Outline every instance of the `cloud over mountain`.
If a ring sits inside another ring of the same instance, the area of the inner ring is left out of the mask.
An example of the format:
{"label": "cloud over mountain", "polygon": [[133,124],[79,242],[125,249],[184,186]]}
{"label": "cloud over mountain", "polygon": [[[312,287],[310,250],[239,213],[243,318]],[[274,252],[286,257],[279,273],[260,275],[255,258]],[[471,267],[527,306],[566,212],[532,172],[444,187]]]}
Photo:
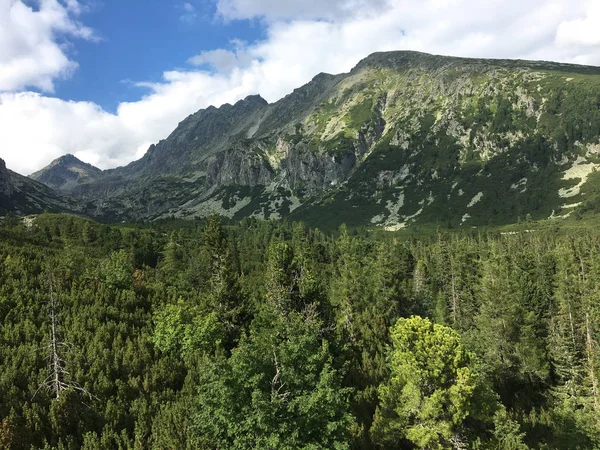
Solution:
{"label": "cloud over mountain", "polygon": [[[265,39],[251,43],[232,42],[230,48],[218,49],[189,56],[191,65],[187,68],[165,71],[160,82],[138,82],[148,91],[136,101],[120,103],[114,115],[89,102],[70,102],[30,92],[14,93],[28,86],[51,92],[54,80],[66,76],[78,67],[64,51],[64,36],[91,39],[95,33],[77,21],[78,3],[73,0],[63,4],[55,0],[43,0],[37,12],[16,0],[0,0],[0,91],[0,122],[1,157],[15,170],[29,174],[64,153],[72,153],[84,161],[106,168],[125,164],[143,155],[149,144],[165,137],[187,115],[209,105],[235,101],[257,92],[270,101],[276,100],[321,72],[337,73],[348,70],[371,52],[404,49],[459,56],[537,59],[600,65],[599,9],[596,2],[581,0],[492,0],[485,2],[472,0],[354,0],[276,2],[272,0],[218,0],[215,21],[255,20],[265,28]],[[36,67],[31,61],[41,61]]]}

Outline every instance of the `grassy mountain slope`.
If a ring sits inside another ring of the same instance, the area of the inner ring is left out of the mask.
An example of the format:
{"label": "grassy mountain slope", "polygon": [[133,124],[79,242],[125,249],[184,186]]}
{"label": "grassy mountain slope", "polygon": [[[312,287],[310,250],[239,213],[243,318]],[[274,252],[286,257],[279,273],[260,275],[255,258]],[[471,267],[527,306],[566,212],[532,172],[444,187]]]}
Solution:
{"label": "grassy mountain slope", "polygon": [[516,62],[473,61],[417,55],[401,69],[396,58],[377,55],[375,64],[361,64],[345,82],[340,94],[321,106],[307,121],[308,125],[317,124],[313,136],[328,144],[320,149],[337,154],[369,136],[375,136],[362,162],[356,166],[344,184],[318,201],[305,204],[294,215],[324,222],[374,223],[395,229],[412,222],[434,222],[456,226],[510,223],[530,214],[536,218],[570,214],[580,203],[595,204],[600,128],[600,69],[549,64],[545,65]]}

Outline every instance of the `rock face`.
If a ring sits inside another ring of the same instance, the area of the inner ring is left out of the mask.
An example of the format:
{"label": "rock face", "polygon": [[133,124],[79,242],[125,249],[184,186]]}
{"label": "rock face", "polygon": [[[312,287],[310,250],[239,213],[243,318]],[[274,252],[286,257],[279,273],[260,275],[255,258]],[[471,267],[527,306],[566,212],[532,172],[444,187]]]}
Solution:
{"label": "rock face", "polygon": [[[290,217],[322,226],[336,226],[342,223],[398,229],[423,222],[463,227],[515,222],[521,217],[547,218],[572,214],[581,204],[595,205],[594,183],[600,137],[600,68],[537,62],[451,58],[412,52],[375,53],[361,61],[350,73],[338,75],[322,74],[273,105],[256,95],[233,104],[203,109],[183,120],[168,138],[150,147],[145,157],[123,168],[102,172],[76,164],[72,159],[53,164],[34,177],[79,200],[87,214],[107,220],[152,219],[171,216],[194,217],[217,212],[229,217]],[[585,181],[564,175],[575,165],[587,168]],[[565,200],[564,192],[576,194]]]}
{"label": "rock face", "polygon": [[0,159],[0,196],[9,197],[13,194],[14,188],[13,188],[10,175],[6,167],[4,160]]}

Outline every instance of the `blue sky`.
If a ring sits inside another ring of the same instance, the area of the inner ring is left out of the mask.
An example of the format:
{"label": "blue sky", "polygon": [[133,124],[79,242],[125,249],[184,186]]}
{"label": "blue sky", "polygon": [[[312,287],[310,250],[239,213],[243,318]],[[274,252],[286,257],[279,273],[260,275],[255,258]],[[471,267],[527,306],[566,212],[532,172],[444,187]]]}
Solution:
{"label": "blue sky", "polygon": [[73,49],[79,68],[69,79],[61,80],[55,85],[55,94],[62,99],[82,101],[92,101],[113,113],[120,102],[137,100],[144,89],[135,86],[134,82],[160,82],[165,68],[187,67],[189,56],[217,48],[230,48],[232,40],[240,40],[251,43],[264,37],[264,28],[260,20],[244,20],[226,21],[216,17],[216,3],[209,1],[174,2],[167,0],[109,0],[92,6],[82,17],[85,24],[95,30],[99,40],[77,42]]}
{"label": "blue sky", "polygon": [[124,165],[143,156],[150,145],[168,136],[181,120],[199,109],[233,102],[257,92],[272,103],[307,82],[320,72],[337,73],[349,71],[358,61],[376,51],[411,50],[454,56],[548,60],[600,66],[600,0],[347,0],[0,0],[0,156],[11,169],[27,175],[68,152],[103,169]]}

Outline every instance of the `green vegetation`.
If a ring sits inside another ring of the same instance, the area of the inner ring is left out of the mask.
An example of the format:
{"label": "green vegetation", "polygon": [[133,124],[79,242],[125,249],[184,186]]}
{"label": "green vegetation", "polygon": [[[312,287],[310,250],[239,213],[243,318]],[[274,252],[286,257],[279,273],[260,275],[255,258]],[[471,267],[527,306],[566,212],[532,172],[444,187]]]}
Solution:
{"label": "green vegetation", "polygon": [[363,102],[353,106],[348,113],[348,126],[355,129],[359,129],[371,120],[376,115],[374,112],[374,99],[372,96],[368,96]]}
{"label": "green vegetation", "polygon": [[[595,69],[499,61],[494,64],[405,53],[372,57],[369,70],[353,72],[329,92],[312,92],[320,103],[304,118],[291,103],[259,140],[236,136],[237,143],[269,171],[279,137],[288,142],[299,159],[309,150],[312,163],[289,184],[277,179],[281,187],[222,185],[211,198],[241,221],[224,225],[214,215],[206,220],[104,225],[69,216],[41,215],[32,222],[6,217],[0,225],[0,449],[354,449],[600,449],[600,245],[597,214],[600,210],[600,174],[592,173],[577,195],[560,199],[558,190],[573,188],[581,179],[563,180],[563,174],[579,157],[599,165],[600,79]],[[176,209],[202,193],[208,178],[154,177],[107,203],[102,216],[111,219],[195,212]],[[26,211],[39,210],[31,191],[10,197]],[[373,225],[405,225],[403,234],[393,235],[373,230]],[[255,215],[288,218],[282,223],[245,218]],[[331,168],[345,172],[333,182],[323,174]],[[329,232],[325,233],[287,220],[302,220]],[[568,221],[545,220],[571,212]],[[305,203],[293,210],[294,196]],[[85,210],[97,211],[94,201]]]}
{"label": "green vegetation", "polygon": [[[597,192],[592,176],[580,195],[565,199],[557,195],[560,189],[573,187],[579,180],[562,180],[563,174],[579,157],[598,164],[597,148],[600,131],[600,77],[597,69],[504,61],[469,61],[410,54],[386,54],[371,61],[363,71],[358,71],[346,78],[306,121],[317,125],[316,129],[309,127],[305,138],[313,151],[327,155],[356,154],[356,163],[343,182],[332,188],[326,185],[324,193],[290,214],[292,220],[305,220],[314,226],[333,229],[344,223],[354,226],[370,226],[380,218],[384,222],[393,215],[388,204],[395,205],[401,193],[404,199],[391,224],[406,222],[405,226],[480,227],[511,224],[530,215],[535,221],[569,213],[562,205],[584,203],[577,216],[596,210]],[[328,124],[343,124],[337,135],[324,142],[320,139]],[[468,206],[482,192],[480,202]]]}
{"label": "green vegetation", "polygon": [[339,157],[347,155],[354,155],[354,145],[355,143],[353,139],[347,137],[343,131],[328,141],[324,142],[320,144],[325,154]]}
{"label": "green vegetation", "polygon": [[469,356],[462,345],[459,334],[448,327],[432,324],[429,320],[418,317],[399,319],[391,331],[392,350],[389,356],[390,374],[389,382],[381,385],[379,395],[381,403],[372,430],[374,436],[385,446],[393,446],[405,439],[411,442],[418,448],[450,448],[458,444],[457,440],[472,441],[465,433],[469,431],[465,424],[465,419],[491,423],[493,410],[499,407],[492,395],[485,396],[485,386],[479,386],[478,376],[470,368]]}
{"label": "green vegetation", "polygon": [[[585,217],[560,230],[544,223],[527,223],[511,233],[403,235],[368,233],[344,228],[332,236],[296,223],[248,220],[225,226],[214,216],[203,222],[164,221],[152,224],[107,226],[68,216],[42,215],[31,226],[15,218],[4,218],[0,231],[0,447],[10,449],[51,448],[74,449],[134,448],[245,449],[410,449],[414,448],[543,449],[600,448],[600,309],[598,305],[600,278],[600,245],[593,225]],[[58,372],[46,357],[52,347],[61,361]],[[47,383],[58,375],[59,384]]]}

